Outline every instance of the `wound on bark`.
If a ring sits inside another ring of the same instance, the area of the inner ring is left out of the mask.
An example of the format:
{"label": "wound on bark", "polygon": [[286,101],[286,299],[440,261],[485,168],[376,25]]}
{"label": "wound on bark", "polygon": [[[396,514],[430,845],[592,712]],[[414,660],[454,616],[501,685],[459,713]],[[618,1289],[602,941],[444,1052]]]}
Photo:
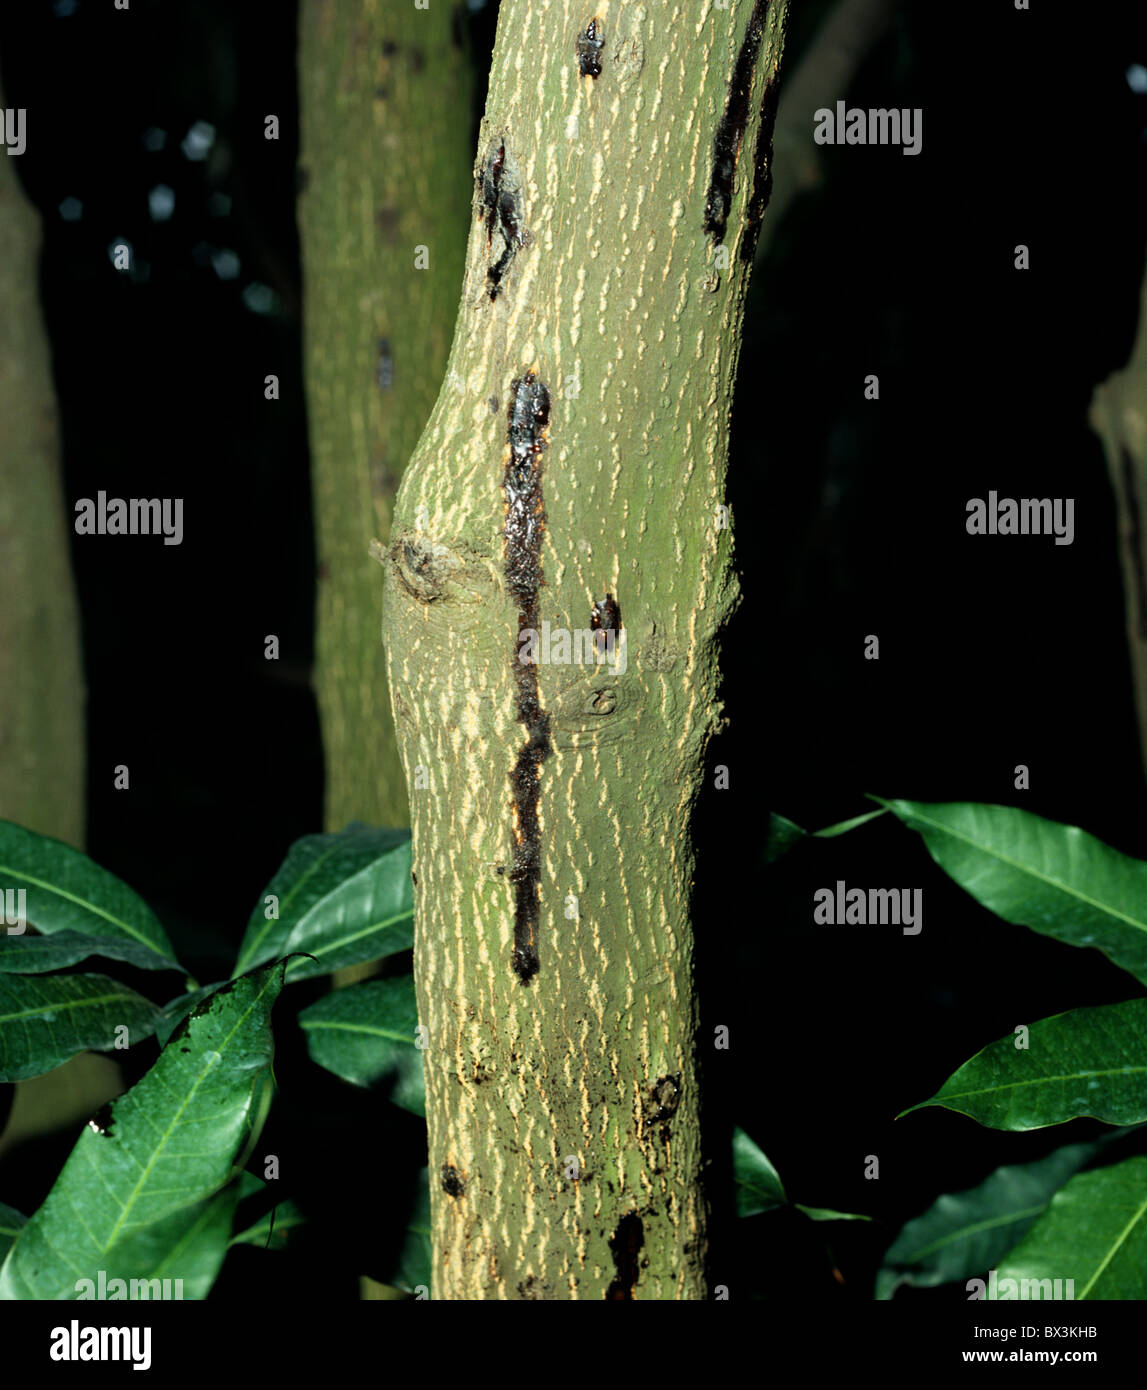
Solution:
{"label": "wound on bark", "polygon": [[613,596],[607,592],[602,600],[593,602],[590,623],[592,632],[600,632],[602,636],[593,638],[597,652],[602,653],[607,650],[607,639],[605,634],[612,631],[615,641],[622,626],[619,606]]}
{"label": "wound on bark", "polygon": [[639,1257],[644,1241],[643,1219],[636,1213],[630,1212],[621,1217],[615,1232],[609,1243],[615,1266],[615,1276],[606,1292],[606,1299],[612,1301],[632,1300],[639,1271]]}
{"label": "wound on bark", "polygon": [[597,79],[601,74],[600,54],[604,44],[601,34],[600,21],[596,17],[590,20],[584,31],[579,33],[576,45],[576,54],[578,61],[580,74]]}
{"label": "wound on bark", "polygon": [[743,264],[751,264],[754,258],[764,213],[771,194],[773,179],[773,139],[779,94],[779,76],[774,72],[766,81],[760,108],[760,128],[755,156],[754,179],[746,217],[745,231],[740,246],[739,255]]}
{"label": "wound on bark", "polygon": [[670,1123],[677,1110],[681,1096],[681,1073],[661,1077],[651,1086],[645,1108],[644,1118],[647,1125],[661,1125],[661,1139],[668,1143]]}
{"label": "wound on bark", "polygon": [[538,630],[538,588],[542,582],[541,549],[545,518],[541,478],[541,460],[550,410],[549,392],[533,371],[512,382],[508,419],[509,455],[503,481],[506,510],[504,530],[504,569],[507,586],[518,607],[518,631],[512,658],[516,688],[517,718],[526,728],[526,737],[510,775],[514,820],[514,855],[508,878],[515,888],[513,967],[523,984],[528,984],[538,969],[537,936],[541,858],[538,815],[541,765],[551,750],[549,716],[541,707],[535,663],[520,661],[522,632]]}
{"label": "wound on bark", "polygon": [[[481,173],[481,203],[479,215],[486,222],[487,240],[493,258],[487,270],[487,292],[492,302],[501,290],[503,280],[517,252],[529,239],[523,225],[524,205],[521,178],[512,156],[508,154],[504,140],[498,140],[491,147]],[[496,234],[499,239],[496,249],[494,239]]]}
{"label": "wound on bark", "polygon": [[748,123],[752,82],[763,36],[769,0],[756,0],[735,64],[724,109],[714,138],[712,167],[705,211],[704,230],[719,245],[724,239],[732,199],[736,167],[744,134]]}

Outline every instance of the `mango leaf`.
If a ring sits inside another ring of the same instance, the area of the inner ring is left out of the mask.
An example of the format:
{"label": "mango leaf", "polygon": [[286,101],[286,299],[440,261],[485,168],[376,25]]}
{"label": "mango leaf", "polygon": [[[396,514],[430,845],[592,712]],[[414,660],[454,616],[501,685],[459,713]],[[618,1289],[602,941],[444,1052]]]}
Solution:
{"label": "mango leaf", "polygon": [[967,803],[929,804],[873,797],[911,828],[918,831],[939,866],[986,908],[1010,923],[1020,924],[1073,946],[1096,948],[1141,982],[1147,984],[1147,862],[1125,856],[1084,831],[1011,808]]}
{"label": "mango leaf", "polygon": [[1042,1159],[1027,1164],[999,1167],[984,1182],[971,1189],[941,1196],[920,1216],[907,1222],[885,1254],[883,1266],[877,1276],[874,1295],[877,1300],[891,1299],[899,1286],[933,1287],[970,1278],[992,1268],[1015,1245],[1047,1207],[1056,1191],[1103,1147],[1101,1143],[1082,1143],[1061,1147]]}
{"label": "mango leaf", "polygon": [[[777,1170],[764,1153],[740,1127],[734,1129],[733,1140],[734,1178],[737,1188],[737,1216],[749,1216],[790,1206]],[[850,1214],[793,1203],[793,1207],[815,1221],[854,1220],[869,1220],[869,1217]]]}
{"label": "mango leaf", "polygon": [[120,961],[142,969],[174,969],[173,964],[159,957],[150,948],[128,940],[116,940],[108,937],[100,938],[73,931],[61,931],[48,936],[40,936],[30,927],[24,935],[10,935],[0,929],[0,974],[39,974],[62,969],[94,956]]}
{"label": "mango leaf", "polygon": [[[154,1262],[148,1272],[149,1280],[167,1280],[181,1280],[180,1291],[184,1299],[203,1299],[207,1297],[225,1259],[238,1199],[238,1185],[233,1181],[212,1196],[167,1220],[157,1223],[144,1239],[134,1242],[135,1253],[131,1253],[131,1242],[126,1243],[120,1253],[123,1260],[135,1263],[151,1258]],[[154,1290],[149,1296],[156,1298]]]}
{"label": "mango leaf", "polygon": [[[353,825],[338,833],[304,837],[295,843],[252,914],[235,967],[236,975],[270,959],[304,951],[318,959],[292,961],[289,974],[292,981],[324,974],[340,968],[385,957],[413,946],[413,899],[409,832]],[[267,897],[277,898],[278,920],[267,920]]]}
{"label": "mango leaf", "polygon": [[16,1210],[0,1202],[0,1261],[4,1257],[14,1241],[19,1231],[26,1222],[27,1218]]}
{"label": "mango leaf", "polygon": [[284,965],[278,962],[228,984],[199,1005],[178,1028],[148,1074],[84,1129],[47,1198],[20,1232],[0,1270],[0,1299],[74,1298],[79,1278],[149,1279],[183,1277],[185,1297],[204,1297],[225,1255],[239,1185],[230,1181],[237,1152],[254,1141],[254,1114],[268,1083],[273,1051],[269,1014],[282,986]]}
{"label": "mango leaf", "polygon": [[900,1113],[906,1114],[928,1105],[941,1105],[964,1114],[985,1125],[1004,1130],[1030,1130],[1085,1116],[1113,1124],[1128,1125],[1147,1120],[1147,999],[1135,999],[1125,1003],[1073,1010],[1031,1024],[1028,1049],[1017,1049],[1014,1035],[992,1043],[959,1068],[934,1096]]}
{"label": "mango leaf", "polygon": [[[146,902],[119,879],[70,846],[6,821],[0,821],[0,896],[17,904],[23,891],[26,921],[43,937],[65,932],[65,955],[79,949],[82,940],[93,944],[66,964],[96,953],[152,969],[180,968],[165,932]],[[19,951],[23,935],[7,935],[4,959],[11,962]],[[4,970],[20,969],[8,962]]]}
{"label": "mango leaf", "polygon": [[305,1033],[310,1056],[316,1063],[359,1086],[369,1086],[394,1078],[390,1099],[413,1114],[425,1115],[425,1096],[421,1054],[414,1043],[418,1019],[413,976],[409,974],[389,979],[373,980],[336,990],[300,1012],[298,1020]]}
{"label": "mango leaf", "polygon": [[230,1245],[247,1244],[268,1249],[284,1249],[290,1242],[291,1236],[305,1224],[305,1218],[295,1202],[288,1198],[276,1202],[269,1183],[244,1170],[240,1176],[239,1185],[240,1206],[237,1223],[242,1229],[231,1237]]}
{"label": "mango leaf", "polygon": [[790,820],[776,813],[770,813],[766,834],[765,853],[766,864],[774,862],[796,845],[808,838],[830,839],[846,833],[886,813],[881,810],[862,814],[815,832],[808,832]]}
{"label": "mango leaf", "polygon": [[116,1048],[118,1027],[127,1026],[126,1039],[130,1046],[154,1033],[160,1009],[128,987],[104,975],[43,976],[0,976],[0,1082],[15,1082],[44,1074],[85,1050],[106,1051]]}
{"label": "mango leaf", "polygon": [[792,1203],[793,1207],[815,1221],[837,1221],[841,1220],[854,1221],[872,1221],[871,1217],[865,1214],[846,1213],[831,1209],[812,1207],[799,1203]]}
{"label": "mango leaf", "polygon": [[155,1033],[161,1048],[166,1046],[172,1033],[194,1008],[215,993],[226,986],[227,981],[220,981],[196,989],[176,997],[164,1006],[156,1023]]}
{"label": "mango leaf", "polygon": [[736,1127],[733,1134],[734,1179],[737,1189],[737,1216],[749,1216],[787,1206],[788,1202],[779,1174],[770,1160],[743,1129]]}
{"label": "mango leaf", "polygon": [[766,834],[765,853],[766,863],[773,863],[806,838],[807,832],[793,822],[776,813],[770,813]]}
{"label": "mango leaf", "polygon": [[[1073,1300],[1141,1300],[1147,1297],[1147,1157],[1142,1156],[1076,1175],[1054,1195],[1048,1208],[1016,1248],[996,1268],[996,1280],[1074,1281]],[[1021,1297],[1023,1286],[1013,1292],[997,1284],[994,1296],[990,1282],[986,1298]],[[1052,1297],[1055,1283],[1041,1284],[1038,1296],[1029,1284],[1027,1296]]]}

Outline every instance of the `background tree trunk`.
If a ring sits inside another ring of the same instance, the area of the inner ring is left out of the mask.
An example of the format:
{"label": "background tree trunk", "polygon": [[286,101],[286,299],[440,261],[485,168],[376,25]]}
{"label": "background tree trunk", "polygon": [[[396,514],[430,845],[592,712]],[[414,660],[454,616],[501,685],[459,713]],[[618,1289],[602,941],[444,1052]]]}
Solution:
{"label": "background tree trunk", "polygon": [[780,223],[790,203],[800,195],[820,186],[824,179],[822,147],[815,143],[812,115],[819,107],[832,107],[837,99],[846,98],[857,72],[883,35],[902,0],[840,0],[823,18],[798,64],[789,64],[778,109],[773,140],[776,175],[770,199],[770,216],[762,229],[757,249],[758,262],[767,252],[772,234]]}
{"label": "background tree trunk", "polygon": [[[326,766],[325,824],[337,830],[354,818],[392,827],[407,824],[407,806],[389,708],[381,697],[385,667],[373,615],[378,611],[379,583],[367,549],[372,535],[388,536],[394,491],[434,402],[454,318],[464,253],[471,138],[472,67],[465,57],[463,13],[439,2],[424,11],[385,0],[304,0],[300,8],[301,230],[304,279],[304,340],[318,573],[315,679]],[[418,246],[428,248],[428,269],[414,268]]]}
{"label": "background tree trunk", "polygon": [[1120,557],[1123,574],[1128,644],[1134,684],[1141,756],[1147,772],[1147,528],[1147,362],[1147,277],[1142,285],[1138,329],[1129,362],[1095,389],[1090,410],[1090,424],[1102,439],[1118,515]]}
{"label": "background tree trunk", "polygon": [[15,156],[0,153],[0,221],[4,226],[5,252],[0,261],[0,531],[0,571],[3,587],[0,627],[0,816],[79,847],[84,841],[84,682],[81,662],[77,605],[71,570],[50,353],[39,301],[40,218],[20,187]]}
{"label": "background tree trunk", "polygon": [[[594,32],[577,39],[590,14],[536,0],[503,0],[477,163],[478,180],[462,303],[445,383],[402,486],[385,563],[384,632],[399,745],[411,795],[416,911],[415,969],[425,1052],[436,1298],[668,1299],[705,1297],[706,1207],[701,1185],[690,896],[693,862],[689,826],[709,738],[719,725],[717,637],[738,600],[729,529],[721,524],[729,421],[747,279],[768,185],[768,148],[787,5],[599,4]],[[620,607],[626,667],[517,662],[519,629],[541,625],[585,631],[609,594]],[[508,469],[508,415],[515,409],[516,465]]]}

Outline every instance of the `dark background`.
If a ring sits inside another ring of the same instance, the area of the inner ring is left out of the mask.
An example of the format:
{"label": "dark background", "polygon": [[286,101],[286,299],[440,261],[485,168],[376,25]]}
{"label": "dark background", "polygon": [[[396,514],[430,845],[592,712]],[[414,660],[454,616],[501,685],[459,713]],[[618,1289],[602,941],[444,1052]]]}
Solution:
{"label": "dark background", "polygon": [[[907,2],[844,96],[850,106],[923,107],[923,150],[828,148],[824,187],[791,205],[752,281],[728,481],[745,600],[723,648],[728,728],[708,758],[730,768],[730,789],[701,799],[696,914],[705,1037],[728,1024],[732,1049],[703,1056],[714,1219],[713,1281],[747,1294],[864,1300],[885,1243],[935,1196],[1103,1129],[1088,1121],[1022,1135],[1001,1134],[940,1108],[892,1121],[989,1041],[1055,1011],[1131,997],[1134,985],[1104,958],[997,921],[947,880],[914,835],[885,818],[843,839],[803,847],[765,873],[762,845],[770,809],[812,829],[869,809],[863,794],[1018,804],[1146,857],[1144,785],[1134,719],[1112,498],[1099,442],[1085,421],[1093,388],[1130,354],[1147,243],[1147,96],[1133,94],[1124,73],[1147,54],[1137,6],[952,7]],[[0,35],[6,102],[35,118],[20,172],[44,219],[43,302],[54,355],[68,497],[183,496],[184,544],[73,537],[88,684],[88,853],[147,897],[200,981],[225,976],[252,905],[296,837],[321,828],[322,756],[310,687],[314,576],[300,342],[295,6],[133,0],[130,23],[107,4],[63,0],[4,7]],[[296,1029],[283,1028],[276,1068],[282,1091],[261,1148],[283,1156],[284,1184],[312,1219],[296,1253],[235,1252],[212,1297],[295,1289],[306,1267],[308,1298],[354,1299],[359,1272],[386,1278],[425,1141],[419,1122],[303,1063]],[[733,1124],[744,1126],[778,1166],[792,1199],[876,1216],[872,1226],[811,1226],[794,1214],[734,1221],[727,1141]],[[924,889],[924,932],[812,927],[812,892],[835,883]],[[993,488],[1002,496],[1075,497],[1075,541],[967,536],[965,503]],[[72,1140],[9,1166],[2,1199],[28,1212],[40,1202]],[[795,66],[828,5],[796,4],[785,63]],[[469,15],[474,62],[485,80],[496,13],[492,4]],[[188,159],[182,143],[198,121],[214,128],[205,159]],[[159,184],[175,192],[171,218],[154,221],[147,196]],[[137,271],[115,274],[109,248],[126,238]],[[112,790],[117,763],[132,767],[131,794]],[[265,634],[281,636],[282,660],[263,660]],[[1012,269],[1016,244],[1031,247],[1032,270]],[[880,375],[881,401],[863,400],[866,374]],[[1030,765],[1031,791],[1014,791],[1016,764]],[[263,378],[278,374],[282,400],[264,401]],[[880,636],[880,661],[863,659],[865,635]],[[263,139],[269,113],[282,122],[278,144]],[[880,1181],[863,1179],[868,1154],[880,1156]],[[78,221],[60,215],[67,198],[83,203]]]}

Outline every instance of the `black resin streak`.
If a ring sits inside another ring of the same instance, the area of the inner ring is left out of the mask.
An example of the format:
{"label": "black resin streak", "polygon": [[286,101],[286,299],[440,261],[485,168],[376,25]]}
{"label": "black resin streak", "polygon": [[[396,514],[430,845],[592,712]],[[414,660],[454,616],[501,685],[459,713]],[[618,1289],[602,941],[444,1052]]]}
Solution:
{"label": "black resin streak", "polygon": [[465,1185],[456,1168],[452,1165],[444,1165],[441,1170],[440,1180],[442,1189],[450,1196],[456,1198],[461,1197],[465,1191]]}
{"label": "black resin streak", "polygon": [[622,626],[620,608],[612,594],[607,592],[602,600],[593,602],[590,623],[591,631],[603,633],[601,638],[594,637],[595,647],[599,653],[607,650],[606,633],[613,632],[615,643]]}
{"label": "black resin streak", "polygon": [[508,166],[505,142],[501,140],[491,151],[481,174],[481,215],[486,223],[488,247],[492,250],[495,233],[501,235],[502,251],[487,269],[487,292],[491,301],[496,299],[505,276],[518,250],[526,243],[527,234],[523,226],[523,201],[520,181]]}
{"label": "black resin streak", "polygon": [[681,1097],[681,1073],[661,1077],[651,1086],[645,1109],[645,1123],[651,1126],[660,1124],[662,1141],[668,1142],[669,1138],[670,1123],[678,1108]]}
{"label": "black resin streak", "polygon": [[738,53],[724,111],[714,138],[712,167],[705,211],[704,229],[719,245],[724,238],[732,199],[736,167],[742,141],[749,117],[752,81],[762,41],[769,0],[756,0],[741,47]]}
{"label": "black resin streak", "polygon": [[492,239],[497,226],[497,212],[501,181],[505,163],[505,145],[502,141],[492,152],[483,169],[481,177],[482,197],[482,209],[480,214],[486,221],[488,248],[492,243]]}
{"label": "black resin streak", "polygon": [[766,82],[761,104],[761,121],[755,158],[754,181],[747,212],[745,233],[740,243],[739,254],[742,263],[751,264],[754,258],[764,213],[771,194],[773,179],[773,136],[779,96],[779,80],[775,72]]}
{"label": "black resin streak", "polygon": [[608,1301],[631,1301],[639,1272],[639,1257],[644,1241],[644,1231],[642,1219],[638,1214],[631,1212],[621,1217],[616,1230],[609,1243],[615,1267],[615,1276],[608,1288],[605,1296]]}
{"label": "black resin streak", "polygon": [[[518,634],[527,629],[538,630],[538,588],[542,581],[541,548],[545,519],[541,477],[541,460],[550,410],[549,392],[534,372],[512,382],[508,421],[509,456],[503,482],[506,510],[504,533],[505,576],[509,590],[518,606]],[[541,859],[538,808],[541,764],[550,753],[550,719],[540,704],[536,666],[519,662],[519,643],[516,636],[512,659],[517,695],[517,716],[527,734],[510,776],[515,813],[513,865],[507,877],[515,888],[513,965],[523,984],[528,984],[538,970],[537,937]]]}
{"label": "black resin streak", "polygon": [[585,30],[578,35],[576,50],[580,75],[595,78],[601,77],[600,55],[605,42],[601,37],[602,31],[599,22],[595,16],[588,24]]}
{"label": "black resin streak", "polygon": [[1128,519],[1128,542],[1130,549],[1137,609],[1137,631],[1140,638],[1147,638],[1147,576],[1142,548],[1142,518],[1136,486],[1134,461],[1129,451],[1124,446],[1121,450],[1121,473]]}

